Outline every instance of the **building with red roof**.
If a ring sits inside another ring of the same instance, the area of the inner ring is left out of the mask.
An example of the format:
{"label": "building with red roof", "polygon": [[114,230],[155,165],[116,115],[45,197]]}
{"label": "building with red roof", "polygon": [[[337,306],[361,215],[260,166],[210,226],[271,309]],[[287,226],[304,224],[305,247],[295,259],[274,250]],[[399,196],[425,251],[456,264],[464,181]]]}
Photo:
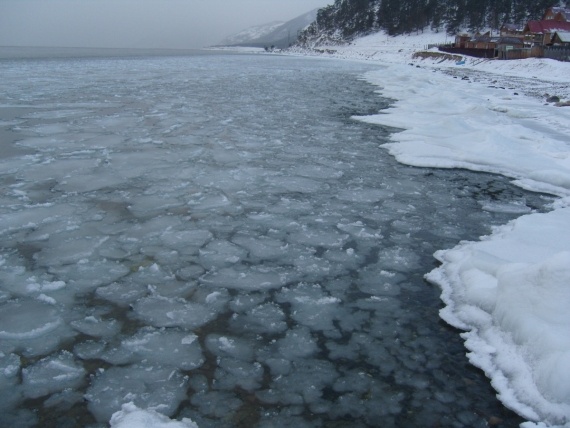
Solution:
{"label": "building with red roof", "polygon": [[525,41],[530,42],[535,45],[547,45],[551,44],[553,35],[558,31],[570,31],[570,22],[553,19],[546,19],[548,20],[532,21],[528,22],[524,29]]}

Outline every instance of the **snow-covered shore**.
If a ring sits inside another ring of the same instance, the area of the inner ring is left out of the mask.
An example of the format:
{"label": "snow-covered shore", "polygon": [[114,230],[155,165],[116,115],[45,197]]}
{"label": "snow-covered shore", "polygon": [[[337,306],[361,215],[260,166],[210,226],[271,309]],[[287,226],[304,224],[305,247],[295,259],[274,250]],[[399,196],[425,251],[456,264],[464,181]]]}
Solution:
{"label": "snow-covered shore", "polygon": [[[538,426],[570,426],[570,243],[570,107],[559,107],[545,101],[547,93],[568,101],[570,97],[570,63],[541,59],[502,61],[465,58],[465,65],[436,58],[413,58],[413,54],[430,44],[446,42],[446,35],[439,33],[426,34],[396,37],[377,34],[359,39],[346,46],[319,47],[323,55],[336,58],[379,62],[379,70],[366,74],[366,79],[377,86],[381,95],[395,100],[392,107],[375,115],[357,119],[400,130],[385,147],[401,162],[421,167],[460,168],[503,174],[525,189],[553,194],[560,197],[549,214],[531,213],[495,230],[491,236],[482,237],[480,242],[462,242],[453,249],[439,251],[434,255],[443,264],[425,277],[440,286],[445,307],[441,311],[442,319],[467,332],[462,334],[471,362],[485,371],[504,404],[532,422],[523,424],[526,428]],[[315,50],[303,54],[320,54]]]}

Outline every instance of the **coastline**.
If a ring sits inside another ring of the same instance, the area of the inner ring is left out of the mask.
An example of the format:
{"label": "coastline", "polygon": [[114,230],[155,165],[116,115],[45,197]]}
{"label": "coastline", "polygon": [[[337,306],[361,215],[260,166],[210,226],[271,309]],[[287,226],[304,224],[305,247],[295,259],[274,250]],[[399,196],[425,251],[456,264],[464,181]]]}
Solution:
{"label": "coastline", "polygon": [[366,74],[365,79],[376,86],[382,95],[395,100],[392,106],[376,115],[356,118],[377,125],[400,129],[384,147],[402,163],[415,166],[441,168],[461,168],[504,175],[513,179],[513,183],[528,190],[559,196],[548,214],[529,213],[495,230],[477,242],[461,242],[455,248],[436,252],[435,256],[442,265],[426,275],[426,279],[442,288],[444,307],[440,314],[446,322],[467,332],[462,334],[470,362],[485,371],[503,404],[530,421],[524,427],[570,427],[570,319],[567,309],[570,299],[570,203],[570,109],[545,102],[547,95],[557,95],[562,100],[570,99],[570,64],[544,59],[506,61],[467,59],[464,65],[438,59],[412,58],[413,53],[430,43],[443,43],[442,34],[390,37],[380,34],[365,37],[345,46],[318,47],[325,53],[311,51],[304,54],[343,59],[377,62],[384,69]]}

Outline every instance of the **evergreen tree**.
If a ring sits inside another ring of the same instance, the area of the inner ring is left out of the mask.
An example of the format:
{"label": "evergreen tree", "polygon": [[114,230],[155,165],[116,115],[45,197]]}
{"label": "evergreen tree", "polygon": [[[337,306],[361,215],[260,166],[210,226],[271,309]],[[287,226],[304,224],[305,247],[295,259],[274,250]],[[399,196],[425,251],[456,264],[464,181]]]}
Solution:
{"label": "evergreen tree", "polygon": [[462,30],[478,31],[487,28],[497,30],[505,23],[525,24],[529,19],[540,19],[548,7],[559,5],[557,0],[335,0],[334,4],[319,10],[316,21],[300,34],[299,43],[306,43],[312,40],[335,41],[342,42],[374,31],[383,30],[392,35],[422,31],[427,27],[434,29],[444,28],[450,35]]}

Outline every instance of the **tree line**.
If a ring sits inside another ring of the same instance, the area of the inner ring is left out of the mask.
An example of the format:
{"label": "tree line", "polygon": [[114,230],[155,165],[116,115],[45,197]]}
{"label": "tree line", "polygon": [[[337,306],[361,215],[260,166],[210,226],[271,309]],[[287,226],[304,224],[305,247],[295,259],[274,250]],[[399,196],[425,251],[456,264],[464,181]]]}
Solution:
{"label": "tree line", "polygon": [[340,42],[381,30],[385,30],[390,35],[396,35],[422,31],[427,28],[437,31],[447,31],[450,35],[462,30],[474,32],[487,28],[498,29],[505,23],[523,24],[532,19],[541,19],[546,9],[552,6],[565,6],[557,0],[335,0],[334,4],[319,10],[315,21],[299,35],[298,42],[302,44],[321,39]]}

